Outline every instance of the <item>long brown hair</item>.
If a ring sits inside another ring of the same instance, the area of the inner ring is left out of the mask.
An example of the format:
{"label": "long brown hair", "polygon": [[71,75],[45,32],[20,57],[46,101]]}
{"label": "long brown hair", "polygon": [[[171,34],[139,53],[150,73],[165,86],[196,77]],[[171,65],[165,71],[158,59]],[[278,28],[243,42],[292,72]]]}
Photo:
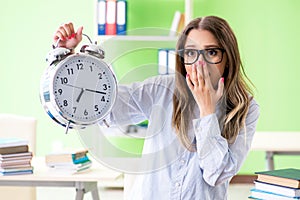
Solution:
{"label": "long brown hair", "polygon": [[[230,143],[234,142],[235,139],[239,132],[245,125],[245,121],[252,96],[252,92],[246,81],[247,79],[251,84],[251,82],[247,77],[244,71],[239,52],[237,40],[230,26],[224,19],[214,16],[208,16],[201,18],[196,18],[189,23],[182,32],[178,40],[176,50],[183,49],[187,40],[189,32],[193,29],[197,29],[206,30],[213,34],[221,48],[225,49],[227,57],[227,62],[223,76],[225,85],[224,88],[224,93],[222,99],[226,107],[225,114],[222,119],[223,126],[221,132],[223,137]],[[173,97],[173,104],[174,110],[172,116],[172,125],[175,129],[177,135],[182,143],[187,149],[192,150],[194,149],[191,141],[188,135],[188,131],[193,112],[195,101],[186,83],[186,79],[185,78],[187,73],[181,57],[177,54],[176,58],[176,62],[175,89]]]}

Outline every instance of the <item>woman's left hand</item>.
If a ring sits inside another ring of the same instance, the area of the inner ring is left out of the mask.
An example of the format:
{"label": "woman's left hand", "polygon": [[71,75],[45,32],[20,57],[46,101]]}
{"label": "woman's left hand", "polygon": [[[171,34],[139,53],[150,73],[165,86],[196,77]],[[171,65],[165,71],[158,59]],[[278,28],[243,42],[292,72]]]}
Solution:
{"label": "woman's left hand", "polygon": [[207,67],[207,64],[204,62],[200,62],[192,65],[192,69],[191,74],[187,74],[186,80],[187,84],[191,91],[200,110],[200,117],[203,117],[208,115],[214,113],[216,109],[216,105],[219,99],[222,97],[224,88],[224,79],[222,76],[219,80],[217,89],[214,89],[210,77]]}

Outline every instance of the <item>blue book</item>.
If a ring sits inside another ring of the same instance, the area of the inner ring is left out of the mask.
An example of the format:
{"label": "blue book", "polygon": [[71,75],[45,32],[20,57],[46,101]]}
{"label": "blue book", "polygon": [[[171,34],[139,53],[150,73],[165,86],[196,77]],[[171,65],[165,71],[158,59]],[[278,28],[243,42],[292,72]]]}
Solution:
{"label": "blue book", "polygon": [[[293,200],[300,199],[300,197],[293,197],[277,194],[272,192],[262,191],[264,190],[251,189],[251,196],[249,198],[255,199],[272,200]],[[275,190],[274,192],[276,192]]]}
{"label": "blue book", "polygon": [[78,157],[80,158],[73,157],[73,162],[74,164],[85,163],[85,162],[90,161],[90,160],[86,154],[84,157]]}
{"label": "blue book", "polygon": [[126,34],[127,22],[127,1],[125,0],[118,0],[117,3],[117,11],[116,27],[117,25],[116,30],[117,35],[124,35]]}
{"label": "blue book", "polygon": [[0,176],[5,176],[18,175],[29,174],[33,174],[33,170],[32,169],[28,170],[20,170],[16,169],[14,170],[6,171],[2,171],[0,172]]}
{"label": "blue book", "polygon": [[10,147],[21,146],[28,145],[28,140],[23,139],[19,138],[0,138],[0,148],[5,148]]}
{"label": "blue book", "polygon": [[105,35],[106,29],[105,30],[106,24],[106,1],[104,0],[98,0],[97,9],[97,15],[98,31],[98,35]]}

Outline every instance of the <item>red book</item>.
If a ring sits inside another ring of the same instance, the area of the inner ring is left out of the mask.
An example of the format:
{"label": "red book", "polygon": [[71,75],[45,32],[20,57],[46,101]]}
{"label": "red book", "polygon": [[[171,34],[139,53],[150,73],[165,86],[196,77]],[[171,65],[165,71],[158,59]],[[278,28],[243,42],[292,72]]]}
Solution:
{"label": "red book", "polygon": [[116,35],[116,0],[107,0],[106,9],[106,30],[105,34],[108,35]]}

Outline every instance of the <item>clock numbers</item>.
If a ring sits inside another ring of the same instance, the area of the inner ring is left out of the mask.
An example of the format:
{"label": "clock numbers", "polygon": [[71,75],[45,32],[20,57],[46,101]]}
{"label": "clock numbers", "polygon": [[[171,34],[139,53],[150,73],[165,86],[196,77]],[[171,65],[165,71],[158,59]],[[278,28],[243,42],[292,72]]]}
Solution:
{"label": "clock numbers", "polygon": [[102,73],[98,73],[99,79],[102,79]]}
{"label": "clock numbers", "polygon": [[73,75],[74,73],[73,69],[71,68],[72,69],[67,69],[68,75]]}
{"label": "clock numbers", "polygon": [[114,92],[110,89],[114,86],[112,82],[113,80],[110,74],[102,63],[97,63],[83,57],[79,57],[79,58],[68,61],[58,70],[54,76],[55,80],[54,81],[53,91],[55,94],[55,100],[60,112],[69,119],[67,120],[78,121],[83,124],[87,124],[92,121],[94,121],[102,117],[103,113],[107,113],[110,108],[112,100],[114,100]]}
{"label": "clock numbers", "polygon": [[68,78],[64,77],[59,79],[61,80],[61,84],[67,84],[68,82]]}
{"label": "clock numbers", "polygon": [[63,92],[63,90],[62,89],[58,89],[58,92],[61,96]]}
{"label": "clock numbers", "polygon": [[79,70],[83,70],[83,63],[78,63],[76,64],[77,66],[78,71]]}
{"label": "clock numbers", "polygon": [[68,104],[67,100],[64,100],[63,103],[64,106],[68,106]]}
{"label": "clock numbers", "polygon": [[103,84],[103,90],[107,90],[107,84]]}

